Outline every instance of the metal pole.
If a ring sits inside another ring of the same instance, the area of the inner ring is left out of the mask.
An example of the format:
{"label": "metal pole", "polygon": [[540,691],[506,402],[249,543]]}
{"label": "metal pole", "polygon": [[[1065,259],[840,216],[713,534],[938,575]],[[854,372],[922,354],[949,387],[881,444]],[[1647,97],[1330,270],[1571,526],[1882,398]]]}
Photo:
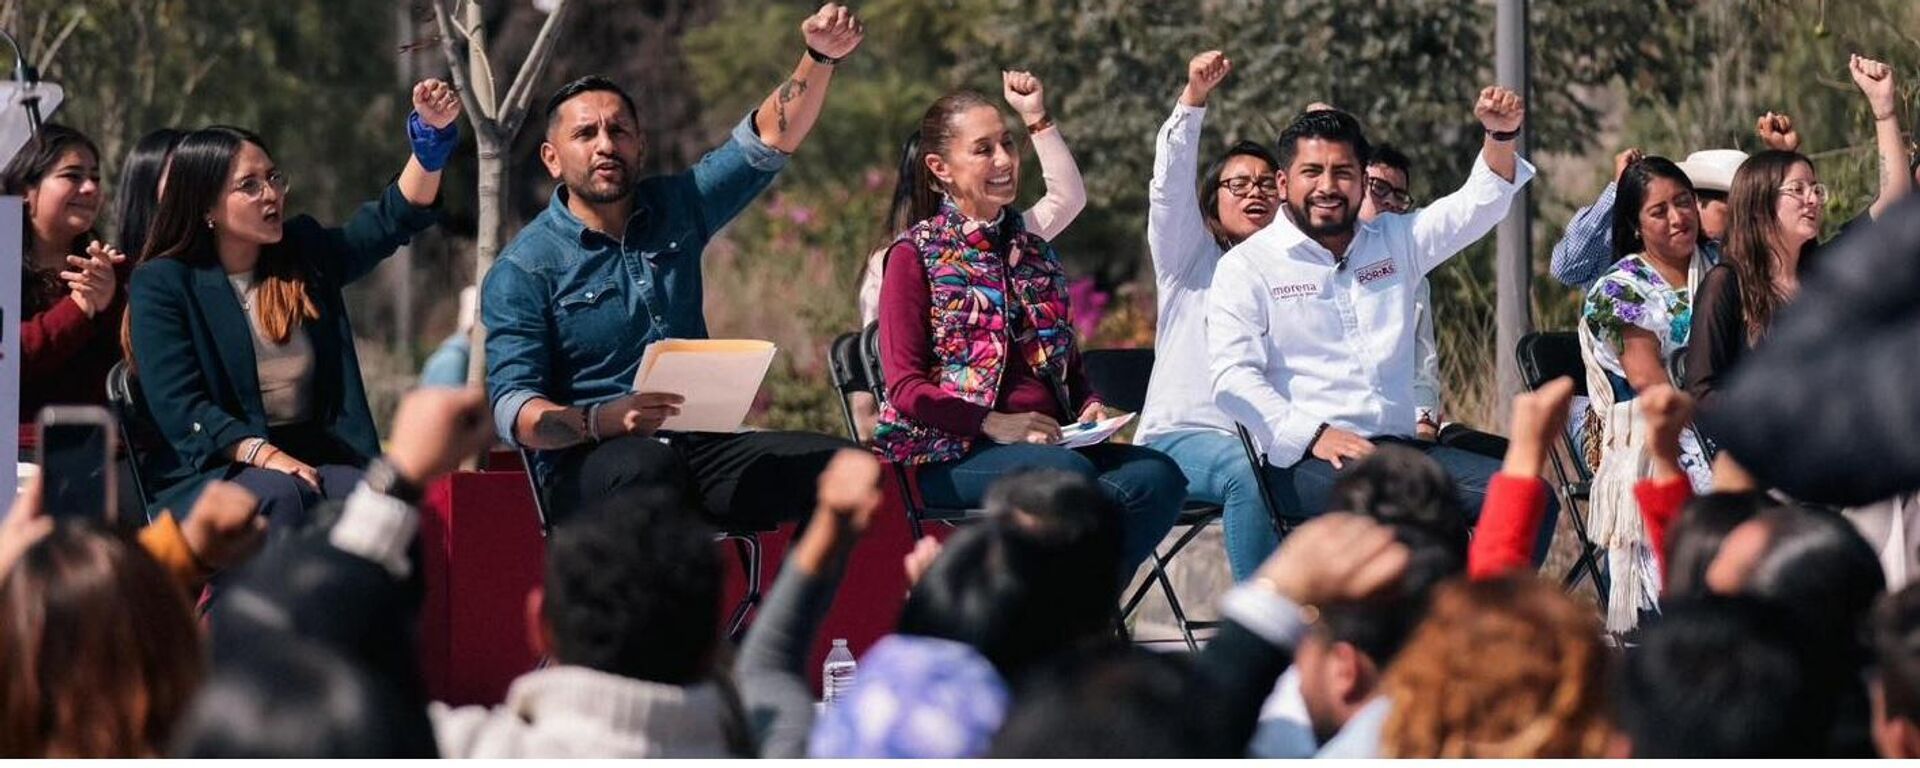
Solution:
{"label": "metal pole", "polygon": [[[1522,388],[1516,360],[1517,341],[1532,329],[1530,313],[1531,251],[1530,185],[1518,194],[1508,215],[1497,228],[1496,280],[1496,402],[1492,416],[1503,430],[1509,414],[1505,406]],[[1496,23],[1496,75],[1498,83],[1519,93],[1531,108],[1529,55],[1527,40],[1527,0],[1497,0]],[[1524,128],[1516,146],[1522,156],[1529,156],[1530,134]]]}

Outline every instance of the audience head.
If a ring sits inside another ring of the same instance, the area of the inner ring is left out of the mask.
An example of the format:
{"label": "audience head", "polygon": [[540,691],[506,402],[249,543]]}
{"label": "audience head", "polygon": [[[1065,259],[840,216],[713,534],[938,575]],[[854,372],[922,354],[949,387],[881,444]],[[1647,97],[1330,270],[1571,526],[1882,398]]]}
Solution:
{"label": "audience head", "polygon": [[1697,497],[1688,503],[1668,533],[1663,594],[1668,597],[1696,597],[1710,592],[1705,582],[1707,570],[1719,552],[1726,537],[1736,528],[1754,517],[1764,507],[1774,504],[1761,493],[1714,493]]}
{"label": "audience head", "polygon": [[130,538],[90,524],[62,522],[47,536],[29,547],[8,574],[0,575],[0,755],[46,757],[143,757],[157,754],[200,683],[204,661],[189,606],[173,579]]}
{"label": "audience head", "polygon": [[1873,734],[1878,753],[1885,758],[1908,759],[1920,757],[1920,585],[1909,586],[1881,600],[1873,616],[1873,644],[1876,657],[1876,671],[1872,688]]}
{"label": "audience head", "polygon": [[990,756],[998,758],[1141,758],[1238,757],[1245,747],[1219,744],[1200,721],[1188,696],[1189,666],[1179,657],[1122,646],[1061,658],[1038,671],[1018,696],[1002,730],[994,739]]}
{"label": "audience head", "polygon": [[1014,685],[1032,664],[1069,649],[1112,640],[1112,610],[1118,599],[1120,550],[1116,506],[1093,480],[1057,471],[1027,471],[1008,475],[991,488],[986,501],[989,519],[955,533],[910,594],[897,627],[900,633],[949,639],[974,646]]}
{"label": "audience head", "polygon": [[1366,173],[1367,195],[1360,209],[1360,216],[1363,221],[1370,221],[1383,213],[1406,213],[1412,209],[1413,201],[1410,193],[1411,165],[1409,158],[1393,145],[1381,144],[1374,147],[1368,158]]}
{"label": "audience head", "polygon": [[1709,596],[1673,601],[1663,607],[1662,618],[1645,626],[1638,646],[1627,653],[1614,683],[1620,727],[1635,758],[1718,758],[1814,756],[1826,753],[1830,697],[1820,692],[1808,658],[1809,651],[1774,607],[1751,598]]}
{"label": "audience head", "polygon": [[571,197],[593,205],[613,204],[629,199],[647,148],[632,98],[612,80],[600,75],[588,75],[564,84],[548,99],[545,110],[547,130],[540,148],[540,157],[551,178],[561,183]]}
{"label": "audience head", "polygon": [[1284,130],[1277,141],[1281,191],[1293,223],[1305,234],[1314,238],[1337,237],[1351,234],[1358,218],[1366,187],[1365,162],[1371,154],[1371,148],[1358,121],[1348,113],[1330,109],[1306,112]]}
{"label": "audience head", "polygon": [[288,759],[429,758],[437,756],[431,726],[418,703],[320,643],[292,633],[273,633],[259,637],[245,655],[222,661],[210,675],[173,734],[168,751],[171,757],[193,759],[221,758]]}
{"label": "audience head", "polygon": [[587,667],[618,676],[672,685],[690,685],[709,678],[717,645],[721,576],[711,530],[665,490],[642,488],[609,497],[556,529],[548,547],[544,588],[529,595],[528,615],[536,652],[550,654],[558,663]]}
{"label": "audience head", "polygon": [[937,213],[943,197],[952,199],[966,215],[990,220],[1015,199],[1018,187],[1021,156],[999,107],[983,94],[964,89],[944,95],[932,104],[920,120],[918,158],[912,168],[919,180],[913,186],[912,217],[917,222]]}
{"label": "audience head", "polygon": [[1268,149],[1256,142],[1242,140],[1227,149],[1225,153],[1211,164],[1202,178],[1201,203],[1203,218],[1218,243],[1224,248],[1229,248],[1248,238],[1272,222],[1278,212],[1279,198],[1277,176],[1278,162]]}
{"label": "audience head", "polygon": [[1368,601],[1322,607],[1321,616],[1303,640],[1295,662],[1301,677],[1301,691],[1316,738],[1324,743],[1377,694],[1380,677],[1425,615],[1430,595],[1439,584],[1464,572],[1467,546],[1467,521],[1451,478],[1438,463],[1421,452],[1386,444],[1336,478],[1327,510],[1364,515],[1389,526],[1397,540],[1409,549],[1409,562],[1396,587]]}
{"label": "audience head", "polygon": [[220,261],[222,242],[259,249],[256,264],[222,263],[229,271],[250,270],[259,278],[256,312],[267,338],[284,344],[298,324],[319,319],[319,310],[308,291],[305,261],[274,247],[283,238],[288,184],[262,139],[252,132],[229,126],[214,126],[194,131],[180,140],[165,168],[166,184],[138,260],[179,259],[200,265]]}
{"label": "audience head", "polygon": [[859,659],[858,685],[822,712],[810,737],[809,758],[874,758],[953,759],[983,757],[1005,719],[1009,700],[1008,685],[989,661],[968,644],[938,638],[898,634],[884,637]]}
{"label": "audience head", "polygon": [[116,203],[116,221],[118,228],[118,244],[122,251],[137,258],[142,253],[163,189],[168,165],[174,151],[188,132],[171,128],[163,128],[147,133],[138,140],[123,162],[120,173]]}
{"label": "audience head", "polygon": [[1602,627],[1593,608],[1565,595],[1557,586],[1529,573],[1482,581],[1456,581],[1437,589],[1427,616],[1384,677],[1383,690],[1394,706],[1382,734],[1382,755],[1390,757],[1443,758],[1476,757],[1519,758],[1554,757],[1595,757],[1603,755],[1612,732],[1605,713],[1604,676],[1607,659]]}
{"label": "audience head", "polygon": [[1752,595],[1774,602],[1796,622],[1823,633],[1844,652],[1861,649],[1866,618],[1875,600],[1885,589],[1885,576],[1876,554],[1849,522],[1835,513],[1791,507],[1776,507],[1764,510],[1729,533],[1704,579],[1714,593]]}
{"label": "audience head", "polygon": [[1425,616],[1432,592],[1442,583],[1464,572],[1465,563],[1462,544],[1419,523],[1389,521],[1396,539],[1410,551],[1409,563],[1397,586],[1371,600],[1321,607],[1320,620],[1312,625],[1299,648],[1294,662],[1300,676],[1300,689],[1316,739],[1323,744],[1337,734],[1353,716],[1377,695],[1381,677]]}
{"label": "audience head", "polygon": [[26,238],[28,264],[32,264],[32,248],[41,242],[57,244],[75,254],[84,254],[87,241],[94,238],[93,232],[104,200],[99,167],[100,154],[94,142],[81,132],[61,124],[47,123],[19,151],[0,173],[0,193],[23,197],[26,226],[23,231]]}
{"label": "audience head", "polygon": [[1794,275],[1804,255],[1814,247],[1820,232],[1827,193],[1810,159],[1796,152],[1769,150],[1755,154],[1742,164],[1733,179],[1724,255],[1740,276],[1741,301],[1750,337],[1758,338],[1769,327],[1773,314],[1783,302],[1774,285],[1777,279]]}
{"label": "audience head", "polygon": [[1468,517],[1461,503],[1455,482],[1439,463],[1422,452],[1404,446],[1383,445],[1336,478],[1327,509],[1365,515],[1395,527],[1415,527],[1429,533],[1460,561],[1464,562],[1468,539]]}
{"label": "audience head", "polygon": [[1615,215],[1612,220],[1612,239],[1615,260],[1640,253],[1666,264],[1686,267],[1701,239],[1701,224],[1696,192],[1690,179],[1677,165],[1664,157],[1648,156],[1630,165],[1621,175],[1617,185]]}

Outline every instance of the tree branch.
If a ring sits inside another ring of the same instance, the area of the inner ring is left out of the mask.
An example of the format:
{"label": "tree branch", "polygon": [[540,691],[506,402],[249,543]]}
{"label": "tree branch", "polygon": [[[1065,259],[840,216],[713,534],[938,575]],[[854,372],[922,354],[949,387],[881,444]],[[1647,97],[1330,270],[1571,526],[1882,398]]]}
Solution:
{"label": "tree branch", "polygon": [[48,71],[64,43],[82,20],[88,15],[84,9],[76,9],[76,11],[56,36],[45,52],[36,66],[39,71],[44,72]]}
{"label": "tree branch", "polygon": [[447,10],[439,0],[432,0],[435,22],[440,32],[438,36],[441,48],[456,89],[462,101],[464,111],[477,134],[485,133],[491,136],[497,131],[498,126],[481,107],[471,87],[466,63],[455,41],[456,35]]}
{"label": "tree branch", "polygon": [[510,135],[517,133],[528,107],[534,85],[541,77],[552,56],[554,46],[559,36],[560,22],[569,5],[568,0],[558,0],[550,12],[520,68],[502,101],[499,119],[505,131]]}

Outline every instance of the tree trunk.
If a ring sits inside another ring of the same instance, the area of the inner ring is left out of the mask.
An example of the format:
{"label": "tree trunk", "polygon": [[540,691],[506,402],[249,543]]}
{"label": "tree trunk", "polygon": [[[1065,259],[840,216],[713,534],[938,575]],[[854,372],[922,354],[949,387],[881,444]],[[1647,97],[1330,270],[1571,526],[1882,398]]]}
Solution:
{"label": "tree trunk", "polygon": [[[477,174],[477,220],[475,236],[475,285],[479,286],[492,267],[499,250],[503,217],[505,212],[508,168],[507,156],[511,144],[494,130],[491,124],[474,121],[478,151]],[[479,309],[483,304],[483,297],[476,297],[476,316],[470,332],[471,350],[468,375],[469,384],[484,387],[486,370],[485,345],[486,332]]]}

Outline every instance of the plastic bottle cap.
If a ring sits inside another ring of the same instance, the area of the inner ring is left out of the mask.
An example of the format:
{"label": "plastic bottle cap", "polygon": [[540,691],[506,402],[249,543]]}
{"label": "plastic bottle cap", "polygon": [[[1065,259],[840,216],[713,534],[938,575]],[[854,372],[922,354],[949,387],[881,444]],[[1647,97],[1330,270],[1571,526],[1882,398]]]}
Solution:
{"label": "plastic bottle cap", "polygon": [[848,642],[846,639],[834,639],[831,644],[835,647],[843,647],[847,646]]}

